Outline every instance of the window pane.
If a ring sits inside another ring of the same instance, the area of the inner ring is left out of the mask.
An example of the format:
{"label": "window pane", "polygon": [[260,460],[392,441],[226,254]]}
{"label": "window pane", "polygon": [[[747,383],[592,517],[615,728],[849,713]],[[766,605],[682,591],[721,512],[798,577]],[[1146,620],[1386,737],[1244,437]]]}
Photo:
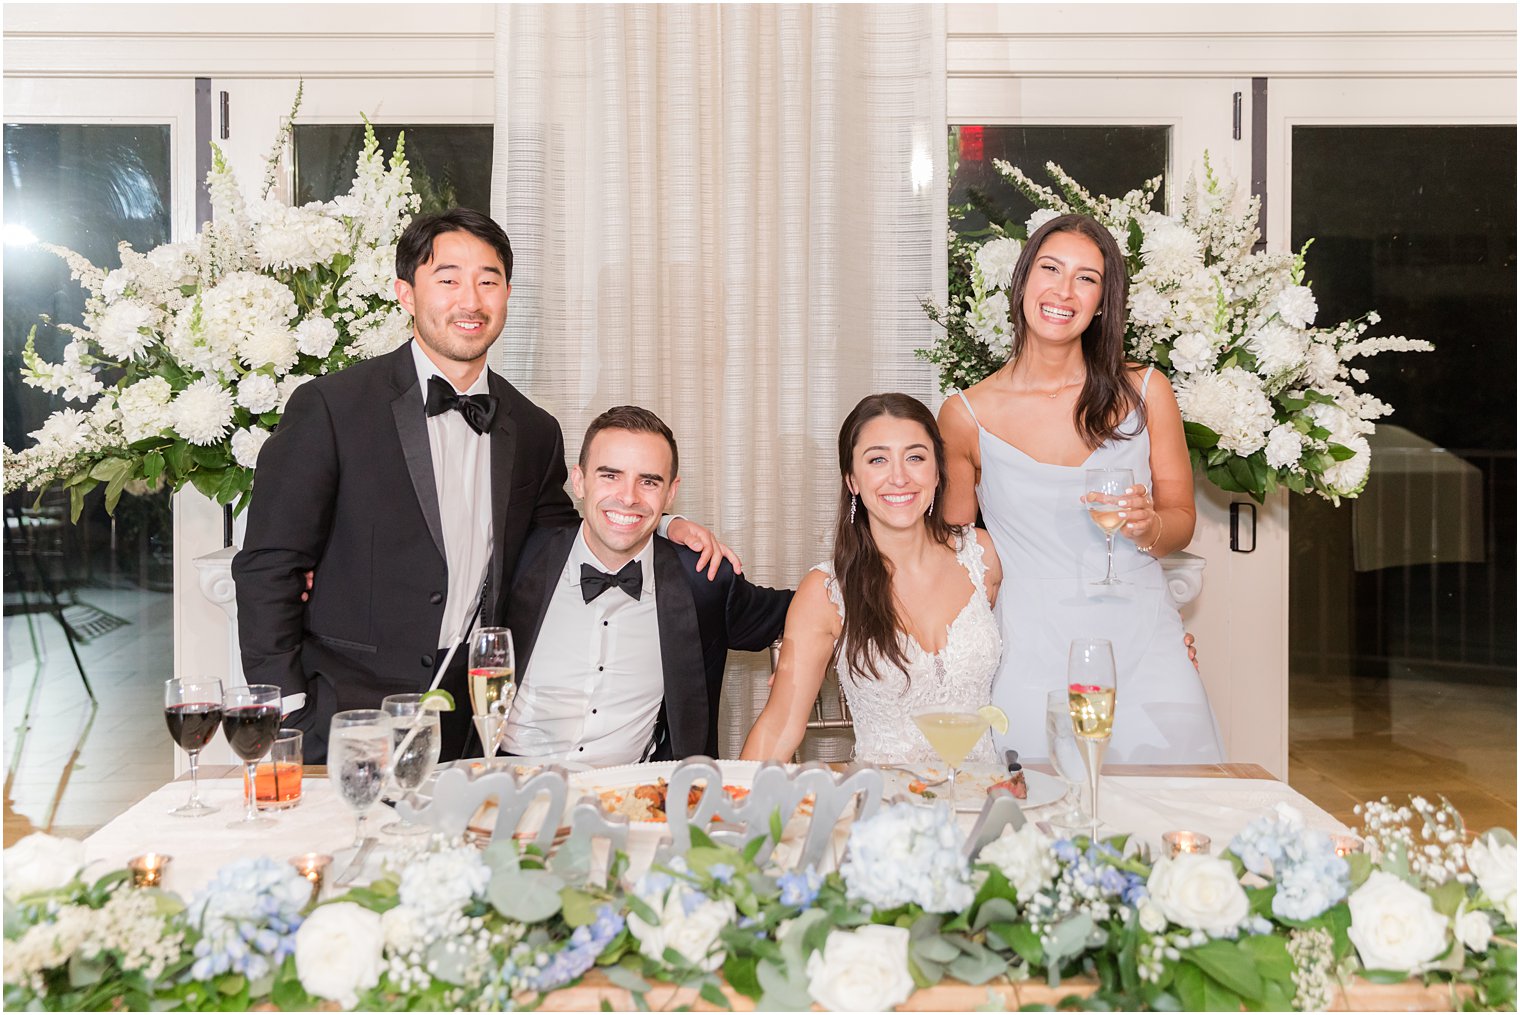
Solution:
{"label": "window pane", "polygon": [[[488,125],[388,125],[374,125],[382,151],[389,157],[401,132],[405,132],[405,150],[414,186],[422,200],[421,211],[427,213],[462,205],[490,215],[493,128]],[[298,204],[329,200],[350,190],[356,161],[363,148],[364,125],[307,124],[294,127],[295,192]]]}
{"label": "window pane", "polygon": [[[49,494],[34,507],[35,495],[22,492],[6,498],[4,570],[5,684],[7,777],[13,811],[24,821],[76,831],[101,824],[172,775],[173,747],[160,715],[159,681],[172,675],[172,522],[167,491],[143,496],[123,495],[113,519],[102,509],[103,490],[96,488],[76,525],[68,522],[68,495]],[[23,449],[51,412],[71,404],[23,383],[21,352],[34,326],[38,353],[56,363],[70,337],[56,325],[81,323],[85,292],[60,258],[39,248],[38,241],[70,247],[104,269],[120,266],[117,243],[125,239],[141,252],[170,240],[170,128],[166,125],[10,124],[4,125],[4,440],[12,449]],[[103,708],[99,717],[91,711],[78,668],[83,668]],[[117,723],[130,737],[110,732]]]}
{"label": "window pane", "polygon": [[[1420,787],[1444,793],[1463,810],[1472,829],[1513,824],[1515,811],[1516,544],[1515,540],[1516,130],[1511,126],[1313,126],[1293,128],[1291,241],[1296,248],[1314,237],[1308,263],[1322,323],[1351,319],[1375,308],[1383,318],[1369,335],[1407,335],[1436,343],[1432,353],[1389,354],[1357,362],[1371,374],[1365,387],[1397,409],[1374,434],[1372,479],[1360,498],[1338,509],[1315,498],[1295,498],[1291,510],[1291,760],[1296,773],[1311,769],[1350,791],[1407,792],[1416,765]],[[1350,786],[1357,776],[1374,784]]]}
{"label": "window pane", "polygon": [[[1005,181],[992,162],[999,158],[1022,170],[1040,185],[1052,185],[1043,168],[1047,162],[1056,162],[1092,193],[1116,197],[1138,187],[1149,178],[1165,174],[1169,165],[1170,128],[1166,126],[959,126],[950,128],[953,170],[949,200],[952,207],[969,202],[971,210],[961,223],[951,225],[964,233],[984,229],[990,218],[1002,224],[1023,224],[1037,207]],[[1162,211],[1165,205],[1159,192],[1153,207]]]}

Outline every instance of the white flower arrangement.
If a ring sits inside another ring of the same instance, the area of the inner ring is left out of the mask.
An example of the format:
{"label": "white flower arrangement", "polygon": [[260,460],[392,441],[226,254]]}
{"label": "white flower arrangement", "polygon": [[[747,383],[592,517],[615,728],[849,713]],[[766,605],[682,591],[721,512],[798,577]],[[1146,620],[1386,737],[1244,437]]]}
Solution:
{"label": "white flower arrangement", "polygon": [[910,933],[906,928],[886,925],[867,925],[852,931],[830,930],[822,948],[812,953],[807,960],[808,991],[812,998],[828,1011],[889,1011],[908,999],[916,987],[908,970]]}
{"label": "white flower arrangement", "polygon": [[847,855],[839,870],[850,896],[883,911],[912,903],[931,913],[959,912],[970,904],[975,894],[970,882],[970,867],[961,853],[961,836],[947,804],[942,802],[931,807],[904,802],[883,807],[871,817],[852,826],[847,843]]}
{"label": "white flower arrangement", "polygon": [[1262,499],[1279,485],[1331,499],[1356,496],[1365,485],[1370,467],[1369,434],[1392,407],[1352,385],[1367,378],[1351,361],[1384,352],[1430,350],[1431,343],[1400,337],[1363,337],[1380,320],[1376,313],[1331,327],[1314,327],[1318,303],[1305,278],[1304,254],[1254,253],[1258,199],[1242,199],[1235,183],[1217,178],[1204,155],[1204,183],[1189,177],[1177,216],[1150,211],[1160,177],[1116,199],[1091,194],[1053,162],[1045,166],[1058,188],[1043,187],[1006,162],[995,163],[1002,176],[1041,206],[1022,228],[991,226],[991,238],[979,245],[951,233],[951,301],[945,309],[925,303],[929,316],[947,329],[932,347],[917,352],[940,369],[942,388],[967,387],[998,369],[1009,355],[1011,332],[1008,283],[1023,240],[1058,212],[1091,214],[1115,236],[1130,271],[1126,349],[1132,360],[1158,365],[1171,378],[1180,405],[1192,462],[1217,487]]}
{"label": "white flower arrangement", "polygon": [[103,483],[109,512],[129,483],[168,484],[175,491],[188,482],[220,504],[246,505],[259,450],[277,423],[293,389],[308,380],[394,349],[410,337],[410,320],[393,295],[395,243],[419,205],[400,140],[387,166],[368,123],[351,192],[330,202],[287,207],[269,198],[285,134],[276,139],[262,193],[248,204],[218,149],[208,179],[214,218],[194,240],[139,253],[122,243],[120,267],[106,272],[65,248],[44,246],[65,260],[89,294],[82,326],[61,325],[72,337],[59,364],[44,362],[28,338],[23,375],[27,383],[89,406],[58,410],[32,436],[35,444],[18,453],[5,450],[3,490],[67,488],[76,520],[87,492]]}

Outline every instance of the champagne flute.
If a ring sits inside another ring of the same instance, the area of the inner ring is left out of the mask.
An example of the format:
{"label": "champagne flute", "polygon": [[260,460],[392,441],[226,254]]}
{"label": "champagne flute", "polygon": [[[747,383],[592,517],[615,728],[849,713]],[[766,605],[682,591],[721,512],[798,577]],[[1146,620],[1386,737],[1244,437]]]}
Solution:
{"label": "champagne flute", "polygon": [[341,799],[357,813],[355,845],[356,851],[363,845],[366,814],[380,797],[386,781],[392,752],[393,717],[379,709],[360,709],[338,712],[332,718],[328,743],[328,777]]}
{"label": "champagne flute", "polygon": [[188,752],[192,789],[190,799],[184,804],[169,811],[172,815],[183,817],[198,817],[213,813],[220,808],[201,801],[198,790],[198,755],[221,725],[223,710],[223,689],[220,680],[215,678],[188,677],[165,680],[164,710],[170,735],[180,747]]}
{"label": "champagne flute", "polygon": [[1061,828],[1080,828],[1084,822],[1081,804],[1083,765],[1081,750],[1076,741],[1071,722],[1068,689],[1062,688],[1048,692],[1045,724],[1050,762],[1056,774],[1065,784],[1067,805],[1062,811],[1048,819],[1053,826]]}
{"label": "champagne flute", "polygon": [[914,711],[912,718],[931,747],[949,769],[949,795],[953,811],[955,805],[958,769],[966,757],[992,726],[987,717],[975,711],[959,711],[945,705],[922,706]]}
{"label": "champagne flute", "polygon": [[228,828],[243,829],[270,827],[276,823],[271,819],[260,815],[256,805],[256,770],[258,762],[272,747],[279,730],[281,691],[277,685],[251,684],[225,690],[223,697],[222,723],[226,738],[233,751],[244,763],[246,770],[245,788],[246,810],[244,817],[228,824]]}
{"label": "champagne flute", "polygon": [[1096,843],[1099,823],[1098,800],[1099,775],[1104,754],[1111,738],[1116,696],[1116,674],[1111,642],[1105,639],[1076,638],[1071,642],[1068,660],[1067,688],[1070,722],[1086,766],[1091,794],[1091,838]]}
{"label": "champagne flute", "polygon": [[[382,701],[382,709],[392,720],[393,780],[402,794],[408,794],[419,788],[437,764],[440,748],[440,725],[438,712],[422,708],[420,693],[406,693],[386,696]],[[429,827],[398,818],[380,829],[393,835],[404,836],[428,833]]]}
{"label": "champagne flute", "polygon": [[1126,469],[1106,469],[1087,469],[1085,475],[1087,493],[1084,498],[1084,507],[1093,521],[1105,533],[1107,554],[1107,572],[1104,579],[1089,584],[1108,587],[1128,584],[1116,578],[1114,567],[1114,535],[1124,522],[1116,503],[1134,483],[1132,470]]}
{"label": "champagne flute", "polygon": [[496,754],[516,690],[515,677],[515,656],[511,631],[503,627],[483,627],[475,631],[470,642],[468,664],[468,687],[474,721],[482,743],[484,757],[490,758]]}

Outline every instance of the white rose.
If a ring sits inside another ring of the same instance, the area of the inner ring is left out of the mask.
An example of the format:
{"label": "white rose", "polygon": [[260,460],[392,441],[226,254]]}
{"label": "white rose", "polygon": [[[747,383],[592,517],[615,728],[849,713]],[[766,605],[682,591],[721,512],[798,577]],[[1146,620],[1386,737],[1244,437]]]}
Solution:
{"label": "white rose", "polygon": [[999,837],[982,848],[977,861],[997,867],[1014,887],[1021,902],[1028,902],[1032,897],[1051,883],[1058,872],[1058,864],[1050,847],[1052,840],[1041,832],[1032,821],[1027,823],[1017,832],[1006,826]]}
{"label": "white rose", "polygon": [[1223,859],[1205,854],[1184,854],[1177,857],[1158,861],[1146,883],[1149,895],[1167,919],[1181,926],[1219,937],[1234,931],[1249,914],[1249,901],[1230,863]]}
{"label": "white rose", "polygon": [[61,888],[73,881],[85,864],[84,845],[78,840],[56,837],[42,833],[33,833],[3,852],[4,894],[7,899],[15,900],[27,895]]}
{"label": "white rose", "polygon": [[1150,899],[1145,899],[1140,904],[1138,911],[1138,917],[1140,925],[1147,933],[1158,934],[1165,930],[1167,923],[1167,918],[1158,905]]}
{"label": "white rose", "polygon": [[830,932],[822,949],[814,952],[807,961],[808,993],[828,1011],[887,1011],[906,1000],[915,989],[908,967],[909,930],[900,926],[867,925],[852,932],[836,930]]}
{"label": "white rose", "polygon": [[1469,869],[1488,898],[1504,915],[1506,922],[1513,925],[1516,921],[1517,897],[1517,850],[1514,841],[1504,842],[1491,833],[1478,838],[1467,850],[1467,860]]}
{"label": "white rose", "polygon": [[685,889],[679,887],[669,892],[663,904],[650,903],[660,920],[657,925],[648,924],[636,914],[630,914],[627,921],[630,932],[640,943],[640,951],[647,958],[663,963],[665,948],[673,949],[692,965],[709,972],[714,971],[722,965],[724,954],[718,943],[721,930],[736,920],[737,913],[732,900],[705,900],[687,914],[683,899]]}
{"label": "white rose", "polygon": [[380,915],[349,901],[320,906],[303,923],[296,934],[295,955],[297,974],[304,989],[314,996],[337,1002],[347,1010],[357,1005],[359,992],[377,986],[382,970],[382,952],[384,939]]}
{"label": "white rose", "polygon": [[1465,900],[1460,907],[1453,921],[1453,930],[1458,940],[1469,950],[1479,953],[1485,952],[1493,936],[1493,927],[1488,915],[1479,911],[1467,911]]}
{"label": "white rose", "polygon": [[1429,896],[1396,876],[1382,871],[1374,871],[1360,888],[1350,896],[1348,903],[1352,921],[1348,934],[1366,968],[1420,973],[1447,948],[1447,919],[1436,912]]}

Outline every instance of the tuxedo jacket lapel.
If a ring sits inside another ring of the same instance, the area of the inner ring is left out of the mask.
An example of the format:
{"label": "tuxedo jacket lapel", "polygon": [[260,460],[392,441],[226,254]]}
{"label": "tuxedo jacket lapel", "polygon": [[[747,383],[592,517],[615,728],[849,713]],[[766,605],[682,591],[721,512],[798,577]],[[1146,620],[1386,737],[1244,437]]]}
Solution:
{"label": "tuxedo jacket lapel", "polygon": [[395,356],[396,371],[393,381],[399,393],[391,402],[391,408],[409,474],[431,536],[440,556],[447,560],[423,402],[418,391],[414,361],[408,347],[403,347]]}
{"label": "tuxedo jacket lapel", "polygon": [[[497,397],[497,410],[491,432],[491,513],[493,528],[493,541],[502,539],[502,534],[507,531],[507,519],[516,453],[517,428],[511,416],[507,382],[491,372],[488,376],[490,392]],[[499,547],[493,547],[490,566],[488,595],[495,601],[503,595],[504,589],[502,572],[504,556]]]}
{"label": "tuxedo jacket lapel", "polygon": [[666,541],[654,538],[657,613],[664,684],[664,704],[671,748],[676,759],[705,752],[709,722],[708,694],[696,604],[677,551]]}
{"label": "tuxedo jacket lapel", "polygon": [[563,572],[574,539],[579,537],[579,529],[540,529],[537,538],[544,540],[543,548],[519,567],[510,599],[514,605],[508,618],[516,625],[512,631],[518,672],[526,677],[531,656],[558,581]]}

